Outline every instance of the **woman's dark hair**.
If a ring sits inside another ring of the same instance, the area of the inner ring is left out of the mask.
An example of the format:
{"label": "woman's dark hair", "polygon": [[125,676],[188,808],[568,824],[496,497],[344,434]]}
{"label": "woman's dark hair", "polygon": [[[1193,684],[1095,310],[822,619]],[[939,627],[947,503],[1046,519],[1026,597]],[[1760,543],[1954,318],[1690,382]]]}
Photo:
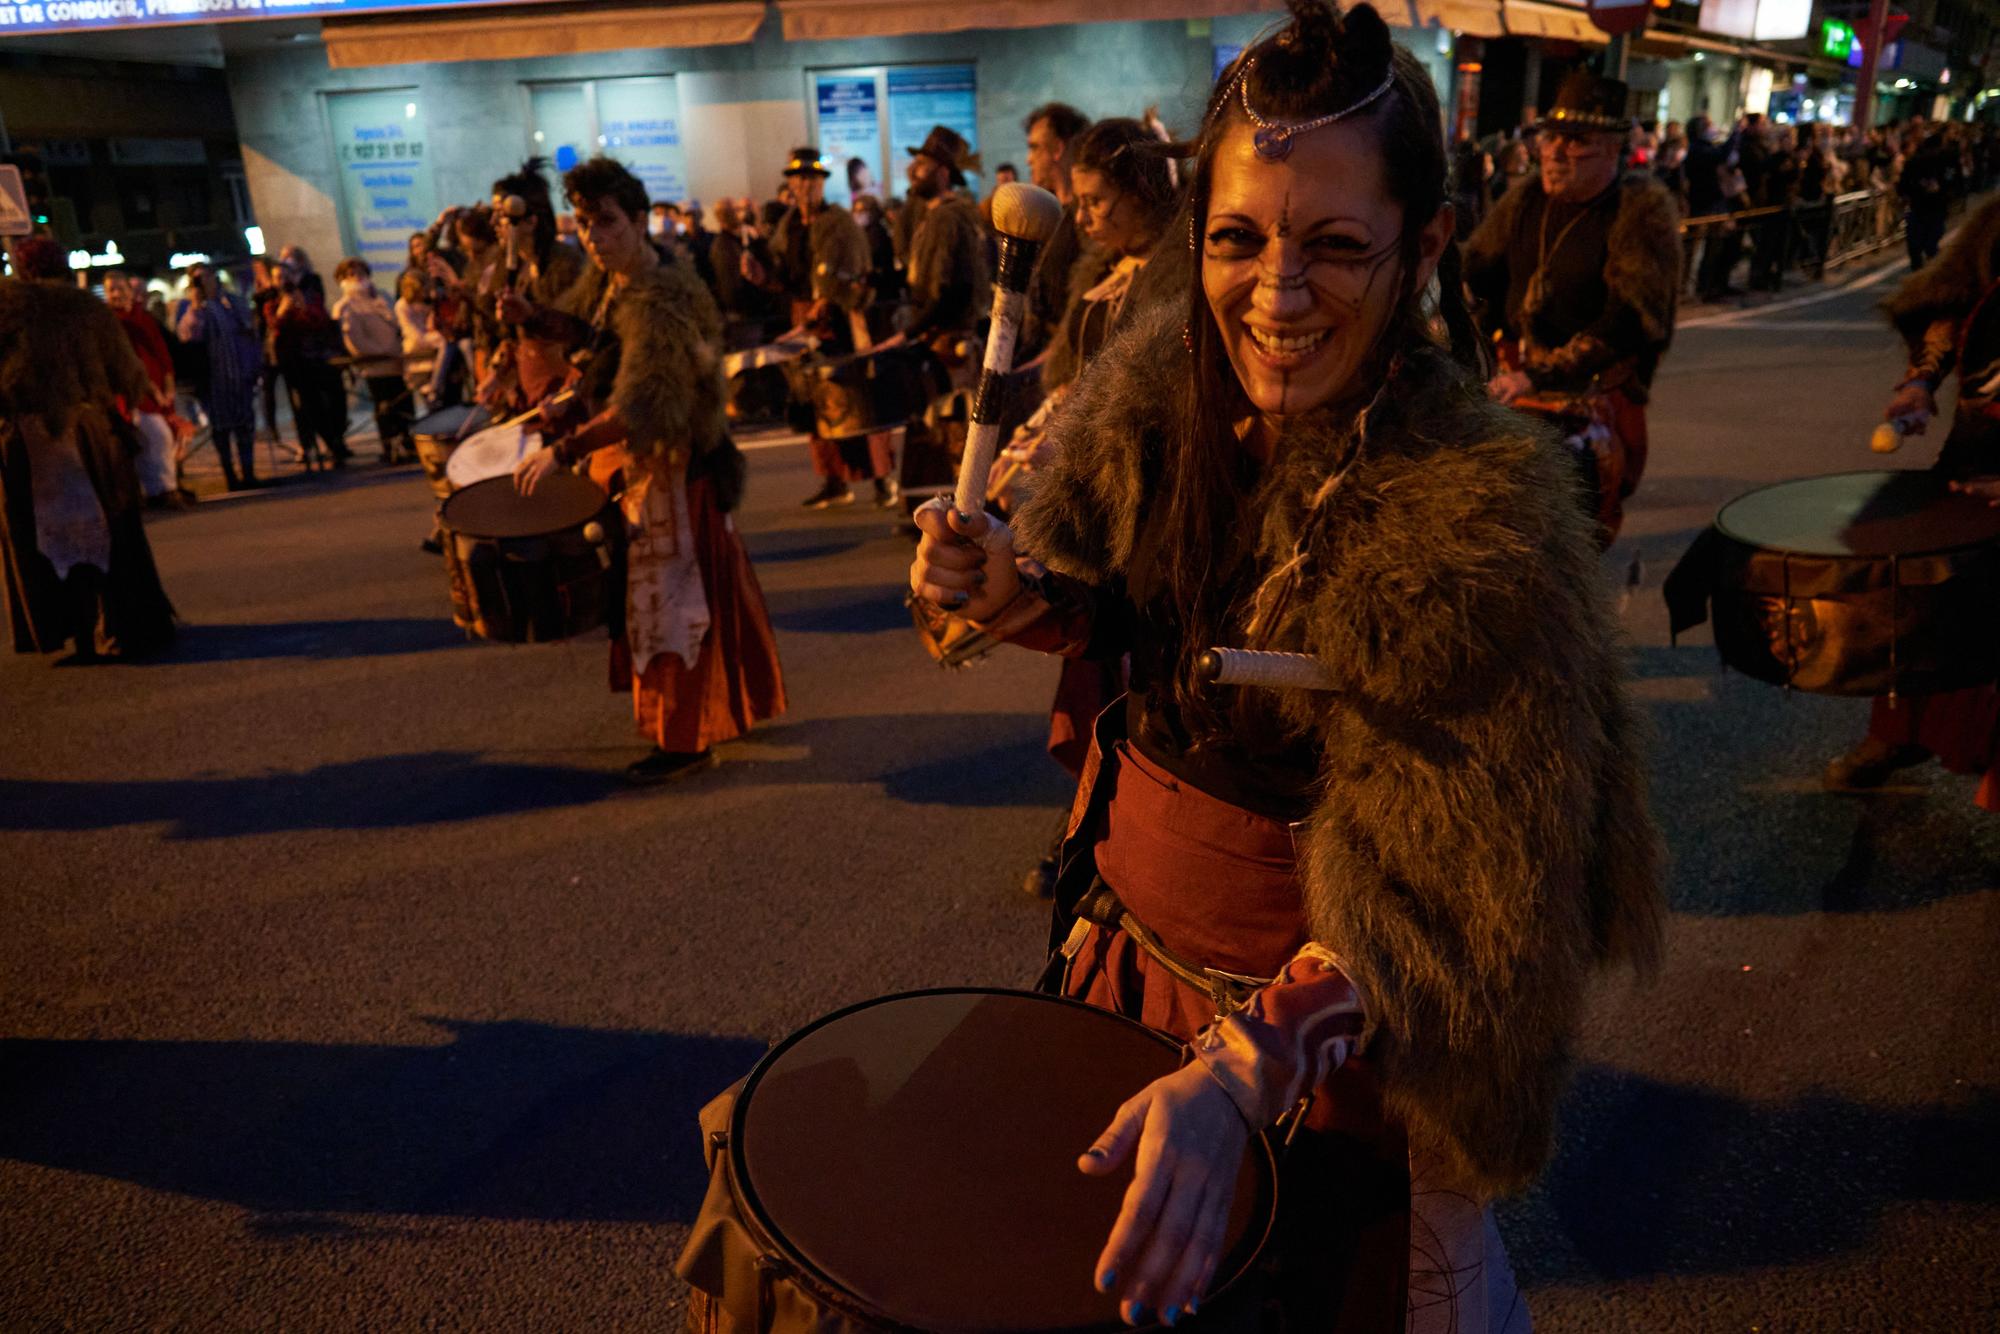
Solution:
{"label": "woman's dark hair", "polygon": [[470,239],[482,246],[489,246],[496,243],[497,236],[492,220],[490,206],[482,204],[461,211],[454,217],[453,226],[459,236]]}
{"label": "woman's dark hair", "polygon": [[500,178],[493,183],[492,194],[504,200],[509,196],[518,196],[523,199],[531,215],[538,219],[534,240],[537,264],[545,264],[556,241],[555,214],[550,188],[545,173],[547,159],[533,155],[525,161],[517,172]]}
{"label": "woman's dark hair", "polygon": [[1421,257],[1422,231],[1448,202],[1451,185],[1438,95],[1421,62],[1393,42],[1387,24],[1367,2],[1343,14],[1322,0],[1288,0],[1291,23],[1247,48],[1216,82],[1195,144],[1187,200],[1148,269],[1172,250],[1185,254],[1186,323],[1190,373],[1178,378],[1177,435],[1167,441],[1160,499],[1165,506],[1164,582],[1174,615],[1184,624],[1183,660],[1170,674],[1183,715],[1196,735],[1226,730],[1214,702],[1196,683],[1191,656],[1225,640],[1248,567],[1249,551],[1236,551],[1244,516],[1256,479],[1242,451],[1217,445],[1235,439],[1233,425],[1251,412],[1206,299],[1196,241],[1206,218],[1218,150],[1229,133],[1246,123],[1243,96],[1266,121],[1299,123],[1355,107],[1388,80],[1388,91],[1351,121],[1371,128],[1379,145],[1386,187],[1403,208],[1399,291],[1391,320],[1357,378],[1392,394],[1393,373],[1405,351],[1437,343],[1432,324],[1442,324],[1452,357],[1474,373],[1483,370],[1479,340],[1465,301],[1460,253],[1450,239],[1436,268],[1435,321],[1414,281]]}
{"label": "woman's dark hair", "polygon": [[600,201],[608,199],[615,203],[628,218],[643,219],[649,214],[649,199],[644,185],[628,168],[614,159],[600,155],[592,158],[569,170],[563,177],[565,194],[573,207],[594,208]]}
{"label": "woman's dark hair", "polygon": [[1156,237],[1167,225],[1180,199],[1173,172],[1158,137],[1141,121],[1129,118],[1111,118],[1093,124],[1074,145],[1072,166],[1099,173],[1137,205],[1147,217],[1147,230]]}

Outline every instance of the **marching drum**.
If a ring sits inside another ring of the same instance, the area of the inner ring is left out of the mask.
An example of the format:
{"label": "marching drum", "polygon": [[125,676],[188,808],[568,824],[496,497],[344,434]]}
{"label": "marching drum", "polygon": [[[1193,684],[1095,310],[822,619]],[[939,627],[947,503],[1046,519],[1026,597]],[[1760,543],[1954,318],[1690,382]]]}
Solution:
{"label": "marching drum", "polygon": [[725,355],[722,366],[728,389],[728,415],[732,423],[782,419],[795,429],[810,430],[810,384],[805,373],[811,367],[814,345],[801,339],[757,346]]}
{"label": "marching drum", "polygon": [[[1092,1268],[1119,1212],[1128,1173],[1089,1178],[1074,1165],[1127,1098],[1180,1065],[1178,1043],[1135,1022],[1075,1001],[1035,993],[972,989],[913,992],[862,1003],[821,1019],[774,1047],[741,1085],[702,1112],[712,1182],[677,1269],[691,1285],[689,1327],[711,1332],[1010,1331],[1109,1331],[1121,1329],[1116,1297],[1095,1291]],[[1231,1291],[1258,1261],[1274,1216],[1276,1177],[1271,1146],[1259,1136],[1242,1166],[1223,1255],[1199,1325],[1225,1317]]]}
{"label": "marching drum", "polygon": [[412,424],[411,431],[420,465],[436,497],[442,502],[455,489],[448,478],[448,461],[463,438],[484,427],[490,415],[482,405],[456,405],[439,409],[419,418]]}
{"label": "marching drum", "polygon": [[452,488],[463,489],[485,480],[511,474],[519,461],[540,447],[540,435],[519,423],[507,423],[481,430],[463,440],[450,455],[446,467],[447,478]]}
{"label": "marching drum", "polygon": [[1947,475],[1934,471],[1850,472],[1799,480],[1755,490],[1724,506],[1667,580],[1666,593],[1676,634],[1712,614],[1715,643],[1724,662],[1749,676],[1811,692],[1839,695],[1933,692],[1983,684],[2000,677],[2000,509],[1949,490]]}
{"label": "marching drum", "polygon": [[531,496],[519,495],[510,476],[488,478],[456,491],[445,501],[441,517],[455,623],[485,639],[512,643],[540,642],[569,638],[604,624],[613,598],[619,596],[607,542],[618,529],[618,516],[603,491],[586,477],[560,471],[542,480]]}
{"label": "marching drum", "polygon": [[933,401],[951,392],[953,386],[947,369],[928,345],[904,344],[837,359],[811,369],[811,397],[817,434],[833,440],[892,430],[924,416]]}

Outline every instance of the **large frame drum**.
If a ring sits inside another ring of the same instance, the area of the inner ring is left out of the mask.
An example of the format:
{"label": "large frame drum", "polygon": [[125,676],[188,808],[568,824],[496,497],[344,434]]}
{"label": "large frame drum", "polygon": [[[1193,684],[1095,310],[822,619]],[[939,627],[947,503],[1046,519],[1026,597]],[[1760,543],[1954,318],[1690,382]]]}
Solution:
{"label": "large frame drum", "polygon": [[[1129,1174],[1085,1177],[1074,1164],[1128,1097],[1180,1065],[1180,1046],[1162,1034],[1102,1009],[1039,993],[968,989],[912,992],[866,1002],[827,1016],[781,1042],[753,1070],[729,1106],[721,1099],[703,1114],[705,1127],[729,1117],[711,1141],[711,1187],[679,1268],[691,1283],[690,1328],[707,1331],[1073,1331],[1121,1331],[1116,1298],[1093,1287],[1093,1265],[1117,1216]],[[1203,1327],[1228,1307],[1232,1287],[1255,1265],[1275,1211],[1276,1176],[1271,1146],[1259,1136],[1243,1164],[1222,1262],[1203,1308]]]}
{"label": "large frame drum", "polygon": [[2000,678],[2000,509],[1949,490],[1946,475],[1933,471],[1845,473],[1793,481],[1753,491],[1722,507],[1708,533],[1669,581],[1669,601],[1679,578],[1706,579],[1717,649],[1727,664],[1758,679],[1816,693],[1859,696],[1957,689]]}
{"label": "large frame drum", "polygon": [[824,363],[812,369],[811,398],[817,434],[833,441],[895,429],[923,416],[933,401],[950,393],[953,388],[949,373],[934,352],[924,344],[905,344],[861,353]]}
{"label": "large frame drum", "polygon": [[441,516],[455,623],[482,638],[511,644],[567,639],[605,624],[615,598],[622,595],[614,575],[614,541],[621,518],[602,489],[585,477],[560,471],[544,479],[531,496],[519,496],[511,476],[490,478],[457,491],[445,501]]}

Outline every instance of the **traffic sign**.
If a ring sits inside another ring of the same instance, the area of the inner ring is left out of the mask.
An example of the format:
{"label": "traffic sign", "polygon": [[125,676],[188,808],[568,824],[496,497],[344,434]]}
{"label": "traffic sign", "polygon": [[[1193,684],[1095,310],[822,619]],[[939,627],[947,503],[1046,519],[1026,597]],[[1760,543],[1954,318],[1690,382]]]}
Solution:
{"label": "traffic sign", "polygon": [[1650,0],[1589,0],[1588,12],[1591,22],[1601,30],[1612,35],[1630,34],[1645,28],[1652,14]]}
{"label": "traffic sign", "polygon": [[34,220],[28,206],[21,174],[18,166],[0,164],[0,236],[27,236],[34,233]]}

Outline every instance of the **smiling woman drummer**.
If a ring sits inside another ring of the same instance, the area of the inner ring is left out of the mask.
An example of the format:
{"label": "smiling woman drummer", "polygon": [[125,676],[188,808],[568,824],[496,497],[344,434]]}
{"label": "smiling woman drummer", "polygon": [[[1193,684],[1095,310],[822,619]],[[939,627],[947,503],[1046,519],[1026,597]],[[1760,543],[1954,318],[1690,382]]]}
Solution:
{"label": "smiling woman drummer", "polygon": [[[1320,0],[1293,0],[1291,24],[1234,63],[1212,96],[1194,154],[1182,295],[1139,314],[1081,378],[1050,430],[1058,457],[1009,529],[931,506],[910,577],[915,591],[1026,647],[1078,657],[1131,656],[1131,692],[1100,719],[1058,885],[1059,926],[1066,991],[1189,1039],[1194,1060],[1133,1096],[1078,1162],[1083,1172],[1135,1174],[1095,1274],[1133,1322],[1193,1311],[1207,1288],[1247,1138],[1305,1102],[1283,1160],[1274,1275],[1287,1329],[1402,1328],[1399,1315],[1325,1283],[1329,1246],[1380,1235],[1374,1219],[1341,1217],[1359,1193],[1348,1141],[1405,1155],[1409,1219],[1388,1259],[1412,1330],[1518,1330],[1528,1324],[1487,1206],[1532,1181],[1546,1161],[1587,982],[1601,965],[1652,963],[1660,934],[1659,854],[1593,542],[1558,445],[1527,420],[1487,401],[1462,296],[1438,102],[1427,76],[1365,3],[1343,17]],[[1305,652],[1320,660],[1334,689],[1204,688],[1194,661],[1214,645]]]}

